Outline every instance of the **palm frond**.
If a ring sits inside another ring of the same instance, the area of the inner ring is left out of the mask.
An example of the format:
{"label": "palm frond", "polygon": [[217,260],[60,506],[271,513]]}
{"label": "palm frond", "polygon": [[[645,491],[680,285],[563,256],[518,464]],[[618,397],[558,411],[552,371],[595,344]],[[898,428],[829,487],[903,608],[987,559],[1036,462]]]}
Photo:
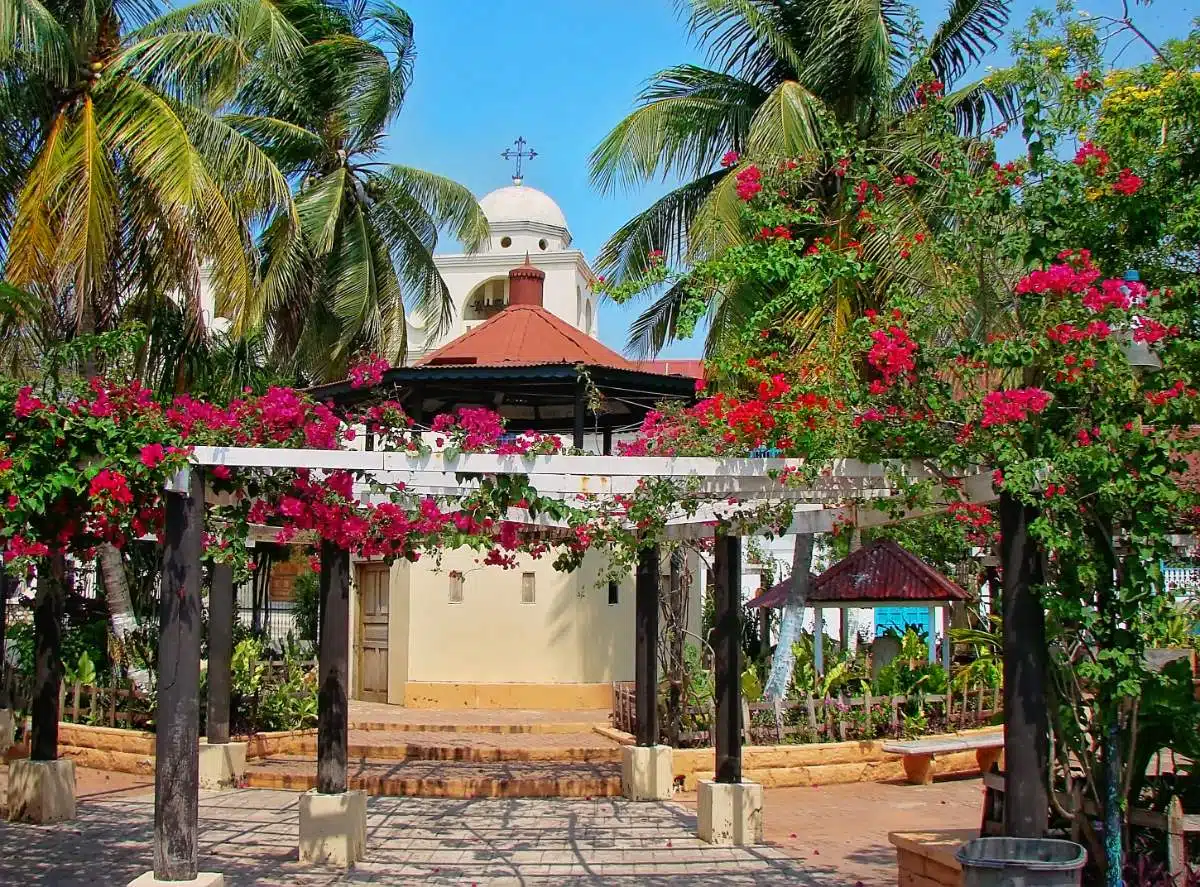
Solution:
{"label": "palm frond", "polygon": [[[389,164],[380,172],[372,172],[369,180],[371,187],[380,189],[378,196],[371,194],[372,199],[387,200],[398,194],[405,194],[422,207],[437,228],[448,228],[452,236],[462,244],[467,252],[474,252],[487,243],[490,235],[487,219],[472,193],[465,187],[443,176],[400,164]],[[429,249],[436,248],[436,238]]]}
{"label": "palm frond", "polygon": [[927,52],[935,76],[947,84],[953,83],[997,48],[996,40],[1003,32],[1009,20],[1011,0],[950,0],[944,20],[932,37]]}
{"label": "palm frond", "polygon": [[29,73],[35,74],[53,83],[64,86],[69,82],[74,62],[74,54],[70,32],[47,7],[37,0],[0,0],[0,66],[18,62]]}
{"label": "palm frond", "polygon": [[342,223],[349,173],[345,167],[339,167],[302,191],[296,198],[296,206],[301,227],[306,240],[316,256],[326,256],[332,249]]}
{"label": "palm frond", "polygon": [[424,206],[406,190],[378,181],[373,177],[368,187],[381,197],[372,202],[369,209],[372,226],[389,252],[392,264],[403,286],[404,300],[422,319],[431,336],[439,336],[448,330],[454,318],[455,306],[449,290],[434,261],[433,246],[436,242],[437,225]]}
{"label": "palm frond", "polygon": [[602,191],[630,187],[660,176],[680,175],[694,178],[709,173],[728,150],[742,151],[755,109],[762,103],[768,94],[758,86],[731,75],[688,64],[661,71],[639,97],[641,106],[619,123],[594,150],[589,160],[592,183]]}
{"label": "palm frond", "polygon": [[626,223],[604,244],[596,258],[596,269],[617,279],[633,277],[645,271],[649,264],[648,254],[654,249],[663,250],[673,263],[685,260],[689,252],[689,237],[692,226],[702,207],[719,183],[730,177],[730,169],[722,169],[698,178],[677,188],[660,198],[650,207]]}
{"label": "palm frond", "polygon": [[108,260],[116,229],[116,197],[114,172],[100,133],[92,96],[85,96],[77,120],[64,147],[62,165],[56,172],[57,181],[52,200],[52,213],[60,219],[59,238],[52,266],[60,272],[62,282],[69,275],[76,294],[77,323],[90,302],[98,301],[99,290],[109,269]]}
{"label": "palm frond", "polygon": [[814,156],[822,150],[823,144],[822,122],[827,110],[821,101],[797,81],[786,81],[774,89],[763,101],[754,114],[747,141],[747,153],[755,159],[768,161],[801,156]]}

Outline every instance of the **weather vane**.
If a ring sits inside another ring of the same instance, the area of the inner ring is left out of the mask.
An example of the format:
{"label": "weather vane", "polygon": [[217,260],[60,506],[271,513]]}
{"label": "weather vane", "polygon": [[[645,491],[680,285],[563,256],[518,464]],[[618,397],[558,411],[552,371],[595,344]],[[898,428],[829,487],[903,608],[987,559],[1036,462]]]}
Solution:
{"label": "weather vane", "polygon": [[514,143],[516,150],[507,147],[501,154],[501,158],[515,161],[515,167],[512,179],[514,185],[520,185],[523,180],[523,163],[526,159],[531,160],[537,156],[537,152],[532,149],[526,150],[527,142],[523,137],[518,137]]}

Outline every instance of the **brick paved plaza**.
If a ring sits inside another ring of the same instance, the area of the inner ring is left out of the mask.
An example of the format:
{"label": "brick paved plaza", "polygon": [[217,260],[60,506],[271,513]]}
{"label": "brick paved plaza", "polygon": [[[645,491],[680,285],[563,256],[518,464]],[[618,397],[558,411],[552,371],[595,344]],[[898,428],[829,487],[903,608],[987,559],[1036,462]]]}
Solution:
{"label": "brick paved plaza", "polygon": [[[245,790],[221,793],[202,792],[200,803],[200,868],[224,873],[227,885],[440,884],[832,885],[828,878],[816,879],[780,850],[769,847],[734,849],[708,847],[695,837],[695,814],[676,804],[631,803],[620,799],[570,800],[451,800],[408,798],[371,798],[368,804],[368,858],[347,873],[301,867],[296,860],[298,794],[284,791]],[[151,793],[133,796],[85,798],[80,801],[77,821],[48,827],[0,823],[0,884],[93,885],[123,885],[150,868],[153,809]]]}

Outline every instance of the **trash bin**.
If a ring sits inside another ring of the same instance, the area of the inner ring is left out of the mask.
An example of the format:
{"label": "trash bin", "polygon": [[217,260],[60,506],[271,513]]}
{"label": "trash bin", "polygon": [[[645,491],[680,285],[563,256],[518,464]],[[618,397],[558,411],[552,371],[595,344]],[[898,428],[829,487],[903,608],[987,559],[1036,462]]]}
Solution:
{"label": "trash bin", "polygon": [[963,869],[963,887],[1080,887],[1087,854],[1082,846],[1067,840],[989,837],[970,840],[955,853]]}

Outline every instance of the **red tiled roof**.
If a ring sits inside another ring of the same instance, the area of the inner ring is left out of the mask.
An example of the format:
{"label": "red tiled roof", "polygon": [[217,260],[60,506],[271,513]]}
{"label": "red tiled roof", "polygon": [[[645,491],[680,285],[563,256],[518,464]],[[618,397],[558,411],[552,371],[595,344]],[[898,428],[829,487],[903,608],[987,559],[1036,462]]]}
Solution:
{"label": "red tiled roof", "polygon": [[[935,603],[964,600],[970,597],[966,591],[892,540],[880,539],[867,544],[811,580],[807,603],[901,602],[908,603]],[[748,603],[750,607],[783,608],[790,587],[790,580],[785,580]]]}
{"label": "red tiled roof", "polygon": [[880,538],[852,553],[819,576],[810,591],[809,600],[815,602],[888,602],[933,603],[966,600],[970,597],[966,591],[892,540]]}
{"label": "red tiled roof", "polygon": [[[747,603],[748,608],[783,608],[790,590],[791,578],[784,580],[757,596]],[[810,573],[810,589],[817,577]]]}
{"label": "red tiled roof", "polygon": [[632,370],[637,367],[621,355],[557,317],[539,305],[511,304],[502,311],[420,360],[418,366],[472,365],[489,366],[567,364],[582,364]]}
{"label": "red tiled roof", "polygon": [[655,359],[649,360],[632,361],[636,368],[642,371],[665,375],[677,375],[697,379],[704,379],[704,365],[702,360],[696,359]]}

